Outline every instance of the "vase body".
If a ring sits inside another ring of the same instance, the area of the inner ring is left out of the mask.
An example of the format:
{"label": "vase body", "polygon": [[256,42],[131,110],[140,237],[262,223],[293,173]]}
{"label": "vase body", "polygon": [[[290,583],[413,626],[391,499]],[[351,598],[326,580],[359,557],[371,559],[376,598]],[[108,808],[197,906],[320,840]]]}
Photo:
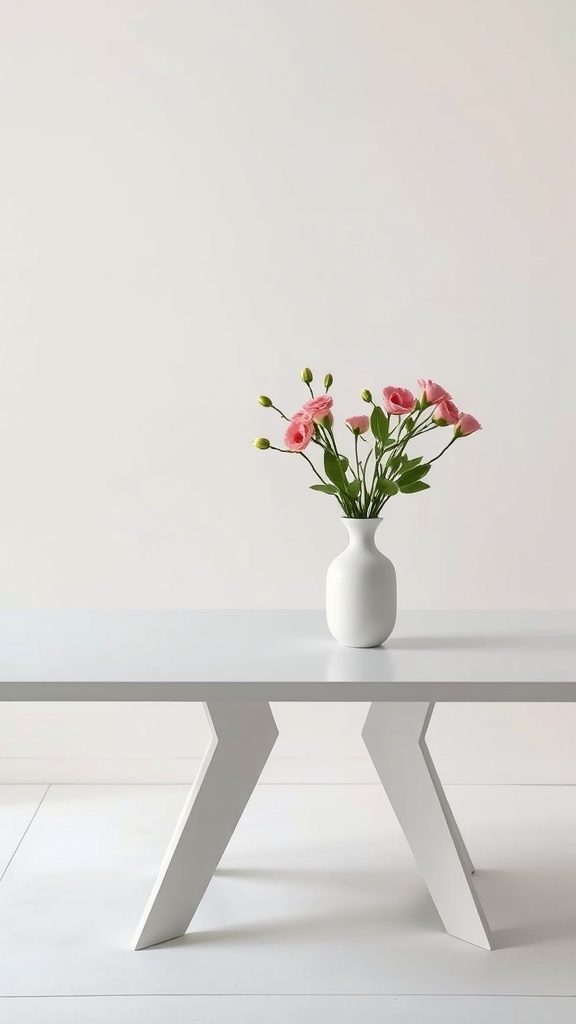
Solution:
{"label": "vase body", "polygon": [[386,641],[391,634],[395,624],[397,609],[397,592],[396,575],[393,563],[376,547],[375,534],[381,522],[381,518],[367,519],[342,518],[349,535],[348,547],[333,560],[328,569],[326,592],[326,612],[328,627],[333,637],[341,644],[351,647],[377,647]]}

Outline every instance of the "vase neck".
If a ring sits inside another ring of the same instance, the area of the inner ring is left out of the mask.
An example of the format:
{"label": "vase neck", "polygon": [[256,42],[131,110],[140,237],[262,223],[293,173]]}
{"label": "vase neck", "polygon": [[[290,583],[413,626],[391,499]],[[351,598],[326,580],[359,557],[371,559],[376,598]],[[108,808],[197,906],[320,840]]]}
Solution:
{"label": "vase neck", "polygon": [[342,521],[348,532],[349,536],[349,546],[371,548],[375,548],[375,534],[382,521],[381,518],[358,519],[352,518],[343,518]]}

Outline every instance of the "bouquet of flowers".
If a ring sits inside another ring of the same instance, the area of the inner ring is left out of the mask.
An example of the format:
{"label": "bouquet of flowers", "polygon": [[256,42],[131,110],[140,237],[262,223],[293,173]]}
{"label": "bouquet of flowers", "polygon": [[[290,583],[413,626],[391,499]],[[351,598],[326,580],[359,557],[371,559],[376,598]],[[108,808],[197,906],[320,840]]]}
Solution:
{"label": "bouquet of flowers", "polygon": [[[482,428],[475,416],[459,411],[448,391],[430,379],[418,380],[421,391],[419,399],[407,388],[387,386],[383,389],[381,405],[374,402],[370,390],[362,390],[362,400],[372,407],[369,415],[350,416],[344,422],[353,442],[354,457],[345,456],[336,440],[334,428],[333,399],[329,393],[334,380],[330,373],[323,378],[323,394],[314,395],[312,371],[307,367],[301,371],[301,377],[311,396],[293,416],[288,417],[265,394],[257,398],[261,406],[275,410],[287,423],[283,448],[273,446],[267,437],[257,437],[253,443],[257,449],[278,451],[299,456],[307,461],[318,480],[310,489],[335,497],[345,518],[358,519],[378,518],[387,501],[398,494],[412,494],[429,488],[425,479],[433,465],[456,441]],[[430,432],[452,427],[450,439],[436,456],[427,461],[408,450],[413,441]],[[320,470],[306,452],[316,450],[321,460]]]}

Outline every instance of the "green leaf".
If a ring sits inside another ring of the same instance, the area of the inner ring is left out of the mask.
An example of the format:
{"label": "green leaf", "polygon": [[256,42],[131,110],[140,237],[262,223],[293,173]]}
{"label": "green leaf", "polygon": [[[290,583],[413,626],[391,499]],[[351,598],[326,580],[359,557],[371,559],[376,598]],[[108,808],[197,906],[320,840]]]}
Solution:
{"label": "green leaf", "polygon": [[418,492],[430,488],[430,485],[422,481],[417,481],[411,484],[399,485],[399,489],[401,493],[409,494]]}
{"label": "green leaf", "polygon": [[326,476],[338,487],[342,482],[342,472],[340,462],[331,451],[325,449],[324,456],[324,467]]}
{"label": "green leaf", "polygon": [[401,461],[401,455],[396,455],[391,458],[389,463],[389,467],[392,472],[396,472],[400,465]]}
{"label": "green leaf", "polygon": [[348,484],[347,491],[350,497],[355,500],[358,496],[360,492],[361,486],[361,482],[358,478],[352,481],[352,482]]}
{"label": "green leaf", "polygon": [[409,485],[418,481],[428,473],[430,469],[430,464],[424,464],[404,472],[402,472],[397,481],[399,486]]}
{"label": "green leaf", "polygon": [[378,492],[388,496],[392,496],[398,493],[398,484],[382,475],[377,479],[376,486]]}
{"label": "green leaf", "polygon": [[370,424],[372,432],[376,439],[385,444],[389,435],[389,419],[384,413],[381,407],[375,406],[372,412],[370,420]]}
{"label": "green leaf", "polygon": [[408,417],[403,424],[404,433],[407,434],[413,429],[414,425],[414,420],[412,417]]}
{"label": "green leaf", "polygon": [[318,484],[320,485],[311,485],[310,489],[321,492],[326,494],[333,495],[338,494],[338,488],[332,485]]}
{"label": "green leaf", "polygon": [[325,449],[324,458],[324,465],[325,473],[329,480],[341,491],[346,491],[348,484],[343,463],[347,464],[347,460],[338,458],[333,452]]}
{"label": "green leaf", "polygon": [[422,461],[422,456],[406,460],[403,466],[403,472],[407,472],[407,471],[412,469],[419,465]]}

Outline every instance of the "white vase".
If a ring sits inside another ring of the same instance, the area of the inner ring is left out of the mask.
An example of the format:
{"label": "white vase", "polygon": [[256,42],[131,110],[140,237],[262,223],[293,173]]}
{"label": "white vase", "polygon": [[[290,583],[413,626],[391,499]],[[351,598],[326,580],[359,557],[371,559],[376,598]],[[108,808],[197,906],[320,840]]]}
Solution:
{"label": "white vase", "polygon": [[347,548],[333,560],[328,569],[326,592],[326,612],[328,627],[333,637],[341,644],[351,647],[377,647],[386,641],[391,634],[395,624],[397,608],[397,586],[394,565],[375,545],[375,534],[382,520],[378,518],[366,519],[343,518],[342,522],[348,531],[349,541]]}

